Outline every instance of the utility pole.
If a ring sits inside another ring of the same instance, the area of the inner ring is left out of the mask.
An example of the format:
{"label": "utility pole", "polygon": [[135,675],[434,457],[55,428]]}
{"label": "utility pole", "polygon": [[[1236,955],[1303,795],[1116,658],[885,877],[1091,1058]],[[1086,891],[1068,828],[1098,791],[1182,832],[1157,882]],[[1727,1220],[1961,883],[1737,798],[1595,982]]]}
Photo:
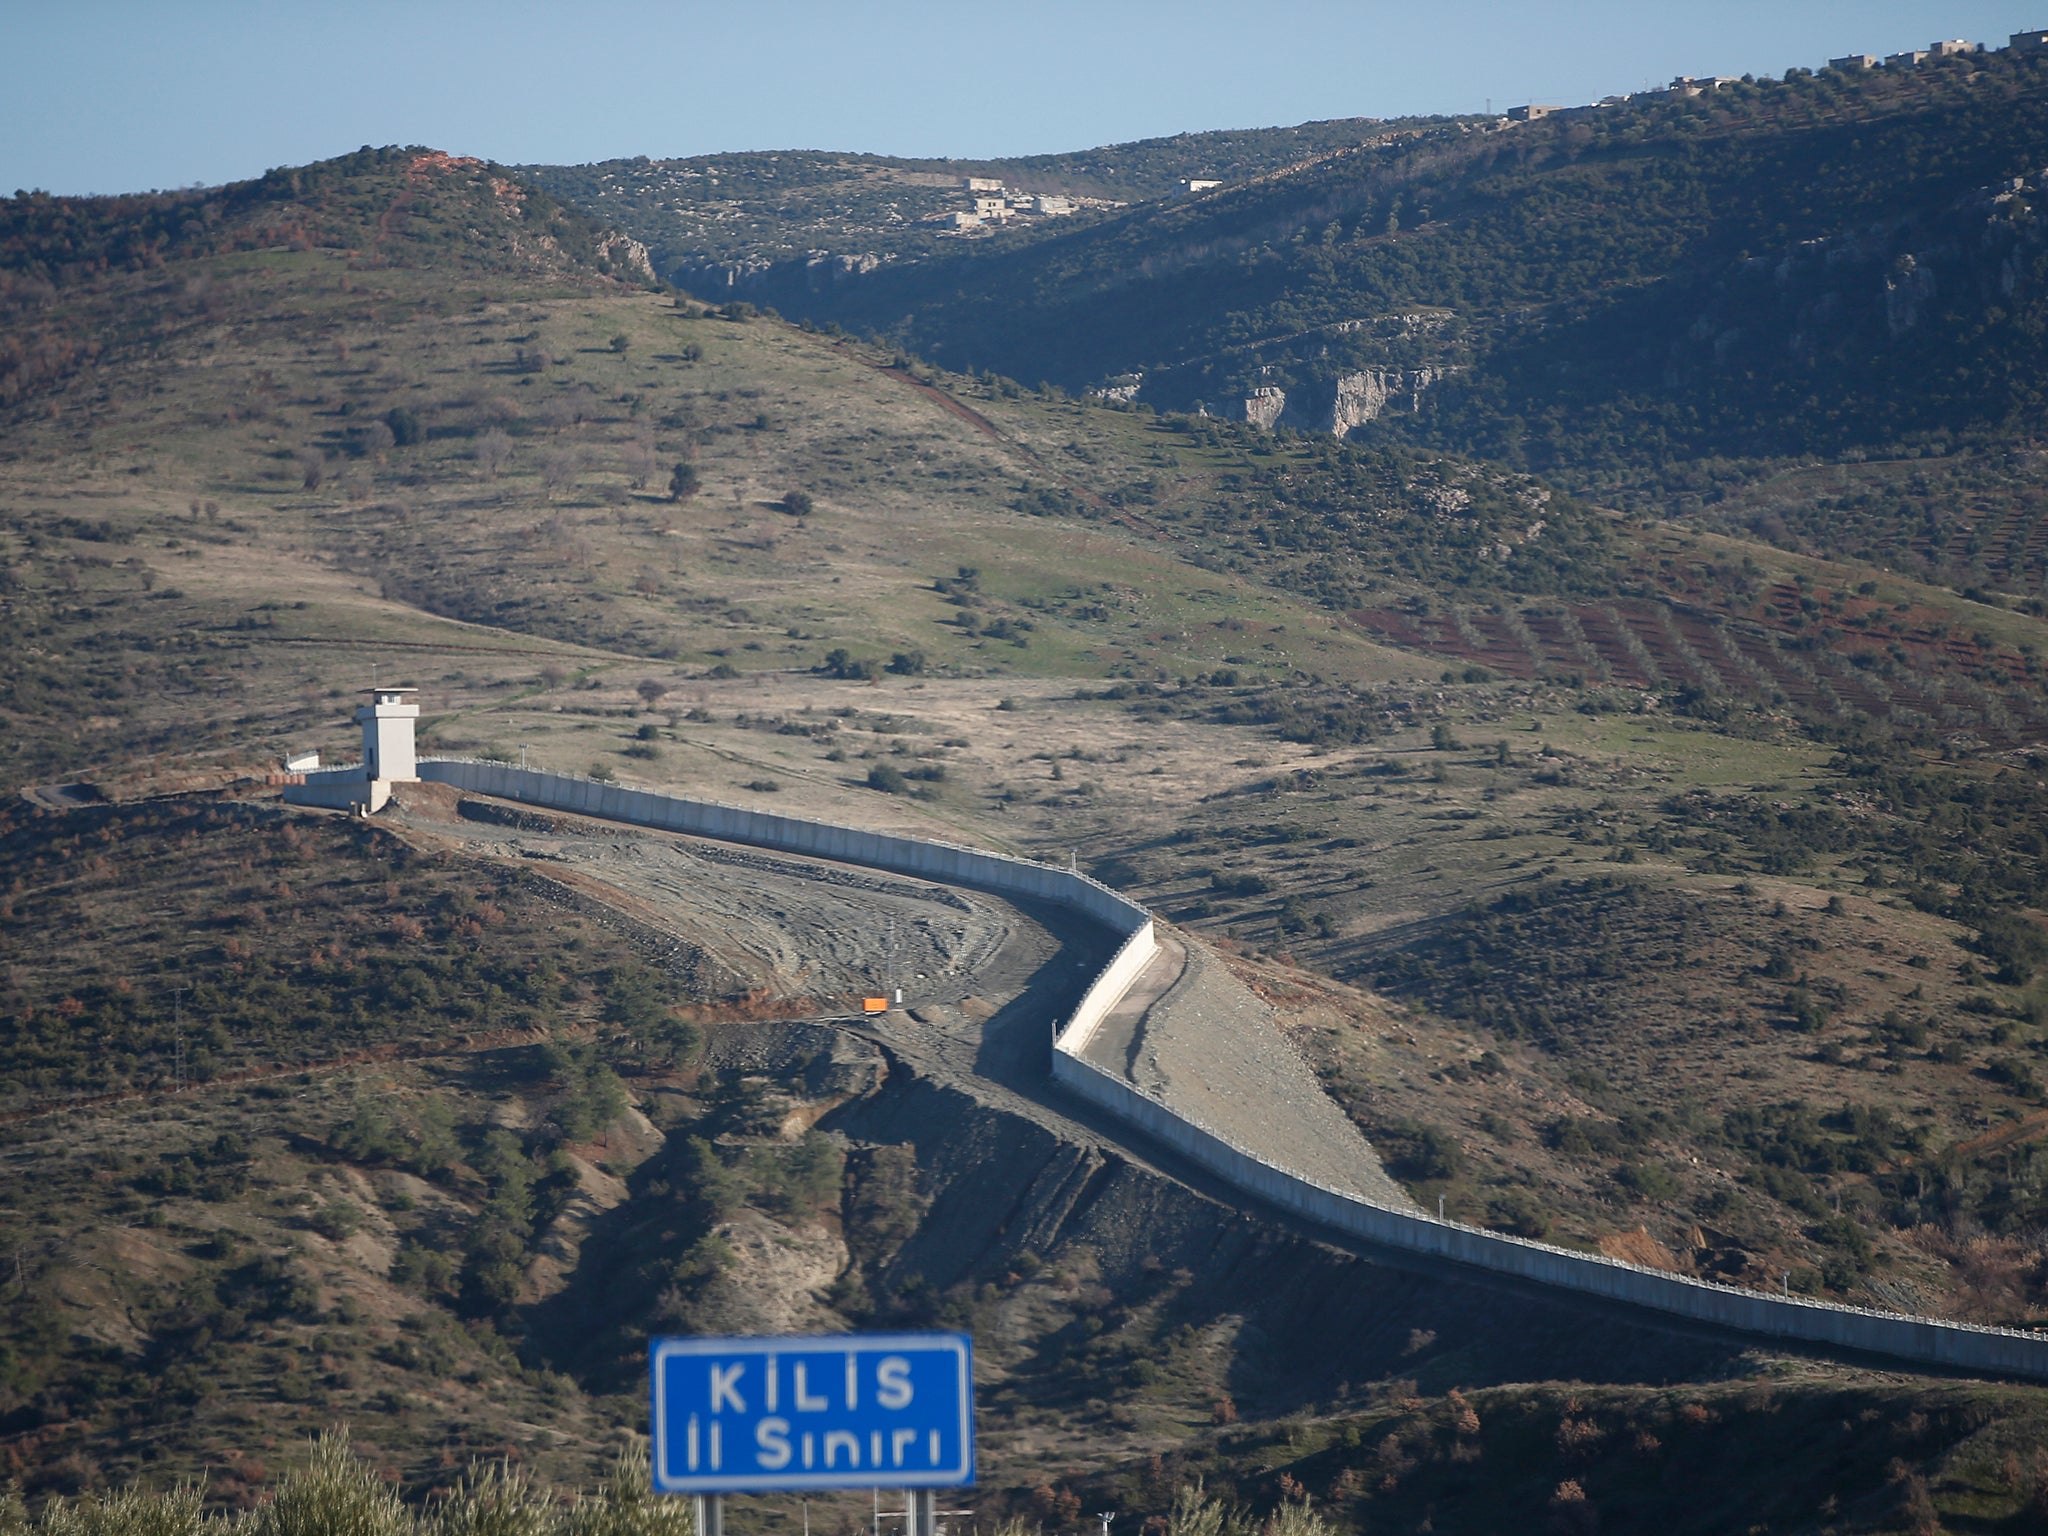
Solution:
{"label": "utility pole", "polygon": [[186,1045],[182,1025],[182,995],[184,988],[180,986],[174,989],[174,1092],[183,1093],[186,1083]]}
{"label": "utility pole", "polygon": [[903,990],[901,985],[902,965],[899,938],[899,915],[893,912],[888,917],[885,932],[885,948],[884,965],[885,969],[884,992],[896,1006],[901,1006],[903,999]]}

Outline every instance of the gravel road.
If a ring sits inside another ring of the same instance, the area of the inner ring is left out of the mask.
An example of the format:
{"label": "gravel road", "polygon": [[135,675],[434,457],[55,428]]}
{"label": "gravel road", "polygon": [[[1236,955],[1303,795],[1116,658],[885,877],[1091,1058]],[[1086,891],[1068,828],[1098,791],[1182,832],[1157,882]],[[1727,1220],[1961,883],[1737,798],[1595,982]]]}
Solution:
{"label": "gravel road", "polygon": [[1084,1053],[1090,1062],[1125,1077],[1174,1109],[1273,1163],[1332,1187],[1348,1190],[1383,1204],[1410,1207],[1414,1201],[1382,1168],[1370,1145],[1326,1092],[1281,1029],[1272,1008],[1235,977],[1212,951],[1184,934],[1161,934],[1165,951],[1133,988],[1133,994],[1158,993],[1148,1006],[1114,1010]]}
{"label": "gravel road", "polygon": [[[420,830],[590,892],[642,924],[669,932],[703,952],[733,987],[832,1003],[901,986],[906,1007],[857,1025],[913,1066],[1086,1143],[1107,1141],[1054,1108],[1049,1069],[1051,1036],[1116,946],[1109,931],[1058,908],[817,860],[570,817],[552,817],[543,828],[480,827],[434,797],[415,794],[400,814]],[[1139,1083],[1184,1113],[1281,1166],[1382,1202],[1411,1204],[1282,1034],[1272,1012],[1197,941],[1168,933],[1166,950],[1092,1042],[1088,1058]]]}

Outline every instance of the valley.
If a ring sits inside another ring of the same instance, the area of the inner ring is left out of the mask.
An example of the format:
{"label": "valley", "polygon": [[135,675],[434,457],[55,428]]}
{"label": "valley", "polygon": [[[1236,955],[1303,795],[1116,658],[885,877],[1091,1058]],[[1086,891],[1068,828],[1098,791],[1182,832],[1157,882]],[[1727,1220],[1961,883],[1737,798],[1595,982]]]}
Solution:
{"label": "valley", "polygon": [[[650,1331],[967,1326],[988,1362],[980,1517],[1067,1529],[1083,1504],[1164,1517],[1187,1479],[1268,1512],[1308,1494],[1335,1527],[1483,1529],[1577,1489],[1623,1522],[1892,1530],[1934,1507],[1954,1529],[2002,1529],[2038,1500],[2038,1391],[1779,1350],[1311,1234],[988,1066],[984,1031],[1056,1017],[1078,936],[1047,913],[816,873],[415,786],[368,823],[278,803],[286,754],[354,755],[347,700],[375,680],[421,688],[421,746],[1073,864],[1158,911],[1175,942],[1328,1098],[1315,1113],[1372,1149],[1395,1196],[1472,1224],[1728,1283],[1966,1321],[2037,1327],[2044,1313],[2043,636],[2023,398],[1932,452],[1910,435],[1719,456],[1709,433],[1652,462],[1569,434],[1509,452],[1455,411],[1329,435],[1018,383],[971,330],[846,333],[855,317],[665,288],[638,244],[497,166],[394,148],[211,192],[4,204],[5,416],[0,421],[0,1151],[13,1309],[0,1329],[0,1455],[30,1500],[200,1473],[217,1508],[254,1507],[307,1436],[345,1418],[362,1456],[423,1498],[477,1456],[510,1455],[562,1486],[589,1485],[642,1417],[636,1361]],[[2031,109],[2030,78],[2008,60],[1913,87],[1911,111],[1963,113],[1971,176]],[[1161,204],[1165,158],[1130,211],[974,255],[976,282],[1232,202]],[[1395,147],[1238,145],[1272,207],[1458,127],[1421,124]],[[1643,124],[1737,146],[1819,106],[1791,83]],[[1789,1443],[1825,1447],[1796,1478],[1696,1507],[1685,1488],[1742,1480]],[[930,990],[869,1029],[825,1025],[889,971]],[[1173,1077],[1169,1009],[1102,1048]],[[1883,81],[1835,91],[1844,114],[1906,112]],[[763,1524],[798,1530],[804,1510],[764,1500]],[[853,1530],[858,1498],[811,1512]]]}

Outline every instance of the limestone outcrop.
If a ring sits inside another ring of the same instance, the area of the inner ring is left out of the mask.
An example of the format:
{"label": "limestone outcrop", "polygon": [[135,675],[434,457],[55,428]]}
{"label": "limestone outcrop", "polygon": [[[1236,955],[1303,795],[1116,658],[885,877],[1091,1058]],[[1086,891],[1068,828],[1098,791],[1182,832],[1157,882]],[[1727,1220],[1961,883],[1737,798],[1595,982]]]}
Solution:
{"label": "limestone outcrop", "polygon": [[1280,420],[1286,410],[1288,399],[1286,391],[1276,386],[1260,386],[1251,390],[1244,400],[1244,420],[1264,430],[1271,430]]}
{"label": "limestone outcrop", "polygon": [[1370,369],[1338,376],[1328,421],[1320,426],[1338,437],[1348,436],[1353,430],[1376,419],[1390,408],[1414,413],[1421,409],[1421,395],[1446,377],[1446,368],[1418,368],[1414,369]]}

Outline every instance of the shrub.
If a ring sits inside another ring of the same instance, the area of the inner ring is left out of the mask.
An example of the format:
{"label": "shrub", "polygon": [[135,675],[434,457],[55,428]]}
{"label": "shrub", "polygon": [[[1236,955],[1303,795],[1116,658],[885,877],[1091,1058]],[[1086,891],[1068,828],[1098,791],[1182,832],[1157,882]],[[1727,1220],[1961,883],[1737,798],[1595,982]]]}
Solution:
{"label": "shrub", "polygon": [[394,446],[405,447],[417,444],[422,438],[422,428],[416,413],[404,406],[396,406],[385,413],[383,420],[391,433]]}
{"label": "shrub", "polygon": [[363,1211],[351,1202],[340,1199],[323,1207],[310,1218],[310,1224],[316,1232],[333,1241],[342,1241],[360,1229],[363,1219]]}
{"label": "shrub", "polygon": [[247,1536],[413,1536],[417,1525],[394,1491],[354,1456],[345,1430],[322,1435],[314,1444],[309,1464],[286,1475],[273,1498],[246,1518]]}
{"label": "shrub", "polygon": [[822,664],[814,670],[831,677],[848,680],[870,680],[878,676],[881,669],[872,659],[854,658],[845,648],[835,648],[827,654]]}
{"label": "shrub", "polygon": [[1623,1163],[1616,1169],[1615,1179],[1622,1187],[1640,1198],[1651,1200],[1668,1200],[1676,1195],[1680,1188],[1678,1180],[1668,1169],[1654,1161]]}
{"label": "shrub", "polygon": [[201,1487],[186,1484],[159,1496],[131,1488],[82,1498],[74,1502],[56,1500],[44,1509],[40,1522],[33,1526],[0,1502],[0,1531],[10,1536],[78,1536],[206,1536],[212,1523],[205,1516]]}
{"label": "shrub", "polygon": [[866,782],[870,788],[886,793],[902,794],[907,792],[908,785],[905,775],[891,764],[881,763],[870,769]]}

